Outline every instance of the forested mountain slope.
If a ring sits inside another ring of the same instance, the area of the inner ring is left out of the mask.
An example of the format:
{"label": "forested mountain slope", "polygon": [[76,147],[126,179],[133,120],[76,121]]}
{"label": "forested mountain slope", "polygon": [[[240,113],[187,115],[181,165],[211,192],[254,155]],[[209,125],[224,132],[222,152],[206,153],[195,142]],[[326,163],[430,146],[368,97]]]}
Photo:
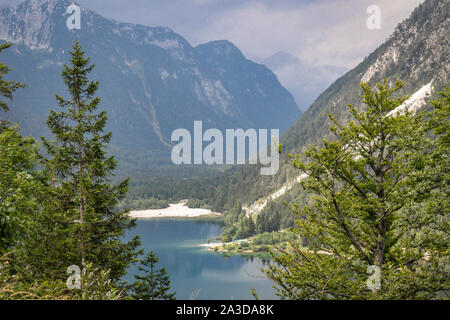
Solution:
{"label": "forested mountain slope", "polygon": [[[348,119],[347,104],[353,104],[358,108],[363,108],[359,101],[361,92],[359,84],[364,81],[372,85],[386,78],[390,81],[403,80],[406,84],[399,94],[406,95],[411,95],[430,83],[430,94],[427,99],[436,95],[448,82],[448,77],[450,69],[449,58],[449,21],[450,2],[443,0],[427,0],[412,12],[410,17],[398,25],[395,31],[383,44],[367,57],[355,68],[339,79],[323,92],[297,122],[287,130],[281,138],[283,146],[283,159],[289,153],[300,153],[308,144],[320,144],[323,138],[330,138],[328,114],[333,114],[340,120],[344,121]],[[231,208],[238,200],[246,206],[250,205],[259,199],[263,199],[285,185],[290,185],[298,178],[299,173],[284,165],[276,176],[265,177],[259,176],[259,170],[256,166],[234,167],[226,178],[224,185],[218,187],[217,197],[211,201],[219,208]]]}

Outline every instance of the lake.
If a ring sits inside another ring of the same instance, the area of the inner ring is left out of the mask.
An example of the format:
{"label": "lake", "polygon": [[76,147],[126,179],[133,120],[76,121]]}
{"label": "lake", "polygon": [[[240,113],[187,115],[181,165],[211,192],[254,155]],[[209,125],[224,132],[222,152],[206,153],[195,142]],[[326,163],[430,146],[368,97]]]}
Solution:
{"label": "lake", "polygon": [[[195,299],[199,300],[206,299],[254,299],[250,292],[253,287],[261,299],[277,299],[271,281],[267,279],[259,269],[264,265],[259,259],[248,259],[238,256],[225,257],[218,253],[213,253],[198,245],[206,243],[210,239],[214,241],[217,236],[221,234],[221,229],[217,224],[192,220],[154,219],[137,221],[137,227],[127,232],[125,239],[129,239],[136,235],[140,235],[143,248],[146,253],[152,250],[156,253],[160,260],[158,267],[166,267],[170,277],[172,291],[176,292],[176,299],[189,299],[194,292],[198,294]],[[134,281],[133,275],[137,272],[137,267],[131,266],[125,279],[131,282]]]}

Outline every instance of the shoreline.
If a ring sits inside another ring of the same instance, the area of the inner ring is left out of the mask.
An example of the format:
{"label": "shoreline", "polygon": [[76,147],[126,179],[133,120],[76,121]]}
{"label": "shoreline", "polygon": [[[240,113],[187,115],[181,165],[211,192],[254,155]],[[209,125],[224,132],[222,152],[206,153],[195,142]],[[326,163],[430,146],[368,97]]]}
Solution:
{"label": "shoreline", "polygon": [[240,240],[236,240],[228,242],[215,242],[199,244],[199,246],[209,248],[213,248],[226,245],[235,244],[246,242],[248,242],[251,240],[249,239],[238,239]]}
{"label": "shoreline", "polygon": [[129,216],[133,218],[140,219],[168,218],[193,218],[205,216],[214,216],[219,217],[223,215],[220,213],[214,212],[208,209],[198,208],[190,208],[186,206],[187,200],[183,200],[178,203],[174,204],[169,204],[168,208],[161,209],[157,209],[137,210],[129,212]]}

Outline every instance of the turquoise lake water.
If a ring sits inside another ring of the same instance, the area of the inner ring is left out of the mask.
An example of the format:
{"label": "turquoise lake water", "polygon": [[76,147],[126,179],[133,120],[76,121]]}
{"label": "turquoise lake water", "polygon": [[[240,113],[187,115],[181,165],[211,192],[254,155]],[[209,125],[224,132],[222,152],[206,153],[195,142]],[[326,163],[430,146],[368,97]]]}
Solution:
{"label": "turquoise lake water", "polygon": [[[137,234],[141,237],[142,247],[147,252],[151,250],[155,252],[160,259],[159,267],[165,266],[170,276],[172,291],[176,292],[176,299],[189,299],[194,292],[198,293],[195,300],[212,299],[254,299],[250,292],[253,287],[261,299],[276,299],[275,291],[272,286],[273,282],[267,279],[260,270],[264,265],[260,259],[246,259],[239,256],[225,257],[220,254],[209,252],[199,244],[206,243],[210,239],[214,240],[221,232],[220,227],[214,223],[189,220],[175,220],[154,219],[150,220],[138,220],[138,226],[127,233],[126,240]],[[129,281],[133,281],[133,276],[138,269],[133,265],[125,278]]]}

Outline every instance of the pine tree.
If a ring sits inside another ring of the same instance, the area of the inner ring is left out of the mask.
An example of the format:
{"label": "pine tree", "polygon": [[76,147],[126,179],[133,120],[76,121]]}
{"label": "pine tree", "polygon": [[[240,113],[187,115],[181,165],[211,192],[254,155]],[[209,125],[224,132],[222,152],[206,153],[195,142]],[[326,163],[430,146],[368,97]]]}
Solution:
{"label": "pine tree", "polygon": [[122,243],[121,239],[126,229],[133,227],[136,221],[129,219],[128,213],[114,209],[128,189],[128,179],[117,185],[112,185],[110,179],[117,162],[113,156],[107,156],[105,149],[111,138],[111,133],[104,133],[107,116],[105,110],[95,114],[101,98],[94,97],[100,83],[88,80],[88,75],[95,68],[86,57],[78,41],[76,41],[71,52],[70,66],[64,65],[62,77],[68,89],[69,99],[56,95],[61,111],[51,110],[47,123],[55,141],[42,137],[49,158],[45,160],[46,170],[51,180],[47,196],[43,201],[43,213],[35,217],[36,223],[29,228],[27,241],[23,244],[26,248],[24,256],[34,257],[32,263],[36,272],[43,276],[66,277],[66,268],[73,264],[83,267],[87,262],[104,270],[108,270],[113,282],[118,280],[125,274],[127,266],[137,257],[139,241],[137,237],[126,243]]}
{"label": "pine tree", "polygon": [[[434,191],[445,192],[448,200],[448,187],[442,191],[443,184],[434,183],[435,177],[443,174],[443,168],[436,165],[437,159],[433,159],[434,142],[428,137],[423,113],[414,114],[408,111],[398,113],[393,110],[404,103],[407,97],[394,97],[395,93],[403,86],[399,81],[392,87],[385,81],[373,89],[367,84],[362,84],[363,94],[362,100],[367,109],[361,112],[349,104],[349,110],[353,118],[348,125],[343,125],[330,115],[334,125],[331,129],[337,139],[333,141],[324,140],[321,149],[313,145],[304,155],[296,155],[291,164],[308,176],[301,183],[304,189],[314,195],[312,204],[301,208],[295,204],[291,207],[298,215],[296,233],[308,242],[309,250],[303,250],[298,242],[293,242],[290,251],[281,250],[272,252],[275,263],[265,272],[278,286],[278,295],[288,299],[394,299],[437,298],[449,291],[448,270],[448,220],[448,202],[440,202],[441,214],[434,214],[424,200],[435,202]],[[415,229],[409,221],[423,217]],[[439,242],[433,235],[436,229],[441,230],[438,234]]]}
{"label": "pine tree", "polygon": [[255,229],[255,224],[252,218],[250,217],[245,217],[239,222],[238,227],[238,229],[236,234],[236,238],[240,239],[247,238],[255,234],[256,228]]}
{"label": "pine tree", "polygon": [[146,255],[144,259],[140,261],[139,271],[145,272],[143,276],[139,275],[135,275],[135,279],[139,280],[135,282],[133,288],[133,298],[141,300],[175,300],[175,293],[169,293],[170,287],[170,283],[169,276],[165,268],[157,270],[156,265],[159,261],[159,260],[155,253],[152,251]]}

